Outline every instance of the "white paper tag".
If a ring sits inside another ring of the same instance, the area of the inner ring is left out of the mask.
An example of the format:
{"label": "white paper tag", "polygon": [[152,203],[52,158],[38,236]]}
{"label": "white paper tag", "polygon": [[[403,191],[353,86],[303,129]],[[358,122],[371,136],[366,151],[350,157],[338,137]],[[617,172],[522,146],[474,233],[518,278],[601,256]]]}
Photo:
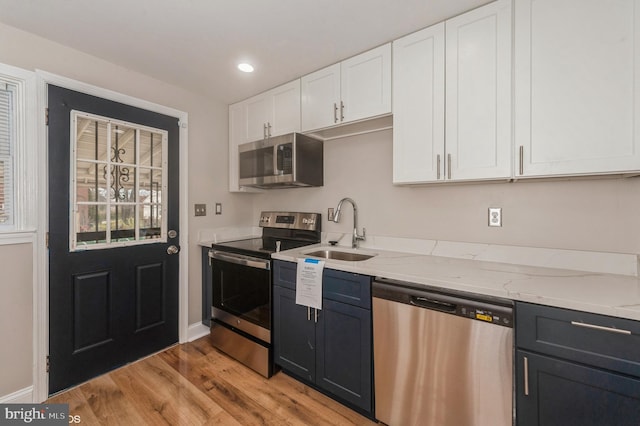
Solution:
{"label": "white paper tag", "polygon": [[325,262],[320,260],[312,259],[298,259],[296,279],[296,304],[306,306],[317,309],[322,309],[322,280],[323,270]]}

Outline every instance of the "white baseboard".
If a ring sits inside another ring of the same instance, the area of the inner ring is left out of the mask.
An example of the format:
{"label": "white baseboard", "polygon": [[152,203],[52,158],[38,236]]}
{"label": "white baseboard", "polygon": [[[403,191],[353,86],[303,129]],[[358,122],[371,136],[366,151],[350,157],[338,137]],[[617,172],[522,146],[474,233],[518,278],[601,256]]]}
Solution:
{"label": "white baseboard", "polygon": [[4,396],[0,397],[0,404],[28,403],[28,404],[33,403],[33,385]]}
{"label": "white baseboard", "polygon": [[189,325],[188,330],[188,342],[192,341],[205,336],[209,334],[210,330],[207,326],[201,323],[197,323]]}

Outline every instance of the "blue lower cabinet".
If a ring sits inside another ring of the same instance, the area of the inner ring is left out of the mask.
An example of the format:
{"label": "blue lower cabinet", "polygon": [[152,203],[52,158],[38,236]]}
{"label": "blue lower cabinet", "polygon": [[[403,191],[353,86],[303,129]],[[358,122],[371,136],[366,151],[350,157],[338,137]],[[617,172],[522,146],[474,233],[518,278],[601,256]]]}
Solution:
{"label": "blue lower cabinet", "polygon": [[[291,289],[291,270],[295,270],[295,263],[276,261],[274,266],[273,333],[275,363],[285,371],[340,401],[373,417],[372,378],[372,320],[370,306],[370,295],[371,277],[326,269],[323,277],[323,299],[321,311],[295,304],[295,290]],[[361,292],[356,286],[366,286]],[[351,305],[343,300],[353,301]],[[284,278],[281,283],[279,276]]]}
{"label": "blue lower cabinet", "polygon": [[518,350],[516,355],[517,363],[517,376],[521,378],[517,383],[517,425],[522,426],[634,426],[640,425],[640,379],[619,374],[571,362]]}
{"label": "blue lower cabinet", "polygon": [[517,302],[516,308],[516,417],[518,426],[640,426],[640,322],[597,314],[527,303]]}

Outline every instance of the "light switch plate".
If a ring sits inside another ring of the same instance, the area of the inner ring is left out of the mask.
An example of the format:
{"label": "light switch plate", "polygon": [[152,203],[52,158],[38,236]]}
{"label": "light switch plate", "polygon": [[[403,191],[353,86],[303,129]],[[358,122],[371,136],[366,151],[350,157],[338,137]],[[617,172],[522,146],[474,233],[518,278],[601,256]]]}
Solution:
{"label": "light switch plate", "polygon": [[222,213],[222,204],[220,203],[215,203],[215,214],[217,215],[221,215]]}
{"label": "light switch plate", "polygon": [[195,204],[195,216],[206,216],[206,204]]}
{"label": "light switch plate", "polygon": [[502,217],[501,208],[496,207],[492,208],[490,207],[488,210],[488,226],[493,227],[501,227],[502,225]]}

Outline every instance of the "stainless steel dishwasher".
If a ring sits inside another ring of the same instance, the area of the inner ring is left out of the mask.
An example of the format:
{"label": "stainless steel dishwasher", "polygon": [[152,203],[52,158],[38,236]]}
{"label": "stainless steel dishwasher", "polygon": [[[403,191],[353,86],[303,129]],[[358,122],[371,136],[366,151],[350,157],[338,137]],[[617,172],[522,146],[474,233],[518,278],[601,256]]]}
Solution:
{"label": "stainless steel dishwasher", "polygon": [[373,282],[373,319],[375,394],[375,416],[379,421],[392,426],[418,425],[423,426],[505,426],[513,424],[513,305],[510,300],[478,298],[467,294],[442,292],[420,285],[378,278]]}

